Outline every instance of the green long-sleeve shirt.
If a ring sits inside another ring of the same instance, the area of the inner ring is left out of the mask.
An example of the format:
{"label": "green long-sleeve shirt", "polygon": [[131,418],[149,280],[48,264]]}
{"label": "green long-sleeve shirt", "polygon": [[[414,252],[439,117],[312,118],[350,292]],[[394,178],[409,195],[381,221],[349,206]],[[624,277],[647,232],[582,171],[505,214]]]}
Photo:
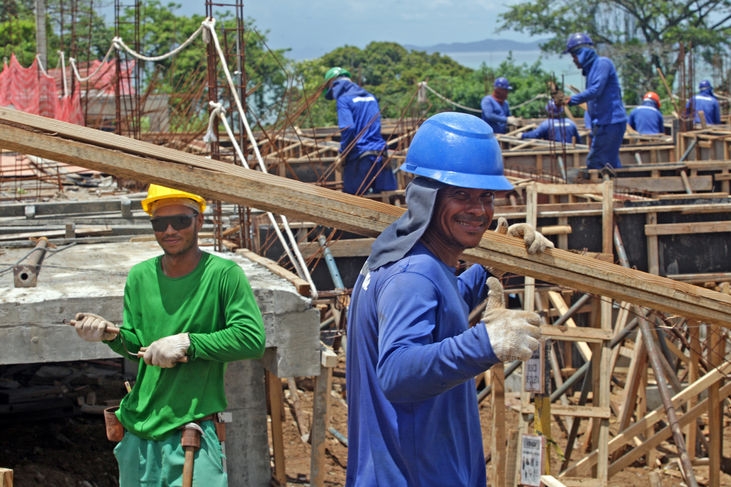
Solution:
{"label": "green long-sleeve shirt", "polygon": [[119,338],[107,343],[111,348],[128,357],[121,340],[130,352],[134,352],[162,337],[187,332],[190,338],[187,363],[178,363],[173,369],[149,366],[140,360],[136,382],[131,392],[122,400],[117,416],[127,430],[143,438],[156,440],[163,438],[173,430],[191,421],[225,409],[227,404],[224,387],[224,375],[227,362],[261,357],[264,351],[265,339],[262,317],[247,277],[237,263],[203,251],[199,264],[193,272],[181,278],[170,278],[163,274],[160,256],[142,262],[132,267],[127,278],[124,295],[124,317]]}

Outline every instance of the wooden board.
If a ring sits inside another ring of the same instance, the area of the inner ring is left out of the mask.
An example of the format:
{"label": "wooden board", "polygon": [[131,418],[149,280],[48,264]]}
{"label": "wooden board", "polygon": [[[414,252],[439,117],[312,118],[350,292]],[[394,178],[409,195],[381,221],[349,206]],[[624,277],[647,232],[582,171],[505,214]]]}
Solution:
{"label": "wooden board", "polygon": [[[375,237],[404,212],[402,208],[281,177],[96,130],[8,109],[3,107],[0,111],[0,145],[8,149],[24,152],[63,162],[71,162],[120,177],[132,178],[142,182],[163,184],[198,193],[208,198],[238,204],[315,222],[361,235]],[[602,261],[559,249],[550,249],[541,255],[528,255],[521,239],[486,231],[479,247],[465,251],[465,258],[474,262],[568,287],[731,328],[731,296],[700,287]]]}

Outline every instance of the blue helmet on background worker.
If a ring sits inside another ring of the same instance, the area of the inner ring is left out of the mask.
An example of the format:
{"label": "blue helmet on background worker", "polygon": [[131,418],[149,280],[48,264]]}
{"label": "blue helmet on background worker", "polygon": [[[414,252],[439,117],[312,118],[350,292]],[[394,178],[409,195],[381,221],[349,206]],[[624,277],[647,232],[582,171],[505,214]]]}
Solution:
{"label": "blue helmet on background worker", "polygon": [[503,161],[500,147],[491,127],[481,118],[466,113],[450,112],[443,112],[430,117],[419,127],[408,149],[404,163],[399,167],[402,171],[429,178],[451,186],[499,191],[513,189],[512,185],[503,174]]}
{"label": "blue helmet on background worker", "polygon": [[494,88],[499,88],[507,90],[512,90],[512,87],[506,77],[499,77],[495,79],[494,84]]}
{"label": "blue helmet on background worker", "polygon": [[708,90],[712,90],[712,86],[709,80],[705,79],[699,83],[698,89],[701,91]]}
{"label": "blue helmet on background worker", "polygon": [[567,41],[565,51],[564,49],[563,54],[571,53],[581,47],[588,47],[593,48],[594,44],[592,40],[587,33],[574,33],[569,36]]}

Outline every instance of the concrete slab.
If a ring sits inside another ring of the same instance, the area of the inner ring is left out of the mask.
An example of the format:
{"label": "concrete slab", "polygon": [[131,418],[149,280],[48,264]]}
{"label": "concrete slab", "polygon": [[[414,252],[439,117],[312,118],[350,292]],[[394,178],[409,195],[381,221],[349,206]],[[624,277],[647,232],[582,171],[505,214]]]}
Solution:
{"label": "concrete slab", "polygon": [[[151,240],[106,244],[81,244],[48,250],[43,258],[33,287],[16,287],[12,268],[31,259],[30,248],[0,248],[0,365],[27,363],[72,361],[120,357],[106,346],[82,341],[64,320],[71,320],[77,311],[95,312],[116,323],[121,322],[124,285],[129,268],[136,263],[162,253],[156,242]],[[207,246],[203,249],[235,261],[240,265],[248,277],[263,315],[266,332],[266,352],[262,360],[230,363],[226,375],[227,407],[233,418],[227,429],[227,466],[230,487],[268,487],[271,481],[271,464],[269,451],[264,370],[268,369],[279,377],[300,376],[315,376],[320,374],[320,311],[312,307],[311,300],[298,294],[294,285],[262,266],[234,253],[217,253]]]}
{"label": "concrete slab", "polygon": [[[33,259],[32,249],[0,248],[0,364],[51,362],[119,357],[104,345],[87,343],[80,339],[64,321],[72,319],[76,312],[85,311],[97,313],[116,323],[122,321],[122,301],[124,285],[129,268],[136,263],[162,253],[155,240],[106,244],[81,244],[47,250],[41,264],[35,287],[18,287],[14,285],[13,267]],[[263,361],[264,366],[280,377],[319,375],[319,311],[313,308],[309,299],[299,295],[292,284],[262,266],[234,253],[218,253],[207,247],[202,247],[207,251],[238,262],[248,277],[263,315],[267,336],[267,351]]]}

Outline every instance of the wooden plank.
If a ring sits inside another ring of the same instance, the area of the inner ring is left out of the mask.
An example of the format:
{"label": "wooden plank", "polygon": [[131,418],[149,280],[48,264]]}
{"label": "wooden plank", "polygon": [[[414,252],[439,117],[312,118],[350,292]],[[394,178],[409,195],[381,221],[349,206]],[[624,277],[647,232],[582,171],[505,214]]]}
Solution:
{"label": "wooden plank", "polygon": [[295,274],[283,268],[270,259],[259,255],[247,249],[237,249],[236,253],[243,256],[252,261],[261,264],[275,274],[291,282],[296,288],[298,293],[303,296],[310,296],[310,287],[309,283]]}
{"label": "wooden plank", "polygon": [[0,468],[0,487],[13,487],[13,470],[8,468]]}
{"label": "wooden plank", "polygon": [[[558,311],[560,315],[566,314],[569,308],[561,294],[555,291],[549,291],[548,293],[549,299],[553,305]],[[587,340],[576,342],[577,347],[583,358],[587,361],[591,360],[592,354],[589,346],[585,343]],[[572,317],[566,320],[567,333],[569,328],[575,330],[578,328]]]}
{"label": "wooden plank", "polygon": [[[66,230],[39,230],[37,231],[0,235],[0,241],[6,242],[11,241],[45,237],[48,238],[62,238],[66,236]],[[101,226],[79,226],[74,229],[74,233],[76,236],[85,235],[110,235],[113,233],[113,229],[107,225]]]}
{"label": "wooden plank", "polygon": [[[622,431],[609,441],[609,448],[608,452],[610,455],[631,441],[636,436],[643,433],[657,422],[665,419],[664,406],[660,406]],[[677,409],[683,404],[704,391],[713,384],[725,379],[726,375],[731,371],[731,362],[727,362],[718,368],[712,370],[677,394],[673,396],[672,401],[673,407]],[[582,469],[588,468],[597,462],[597,450],[593,450],[576,463],[568,467],[562,474],[571,475]],[[706,404],[705,399],[695,407],[700,407]],[[724,386],[724,390],[731,387],[731,383]],[[668,427],[667,435],[670,436],[671,432]]]}
{"label": "wooden plank", "polygon": [[718,233],[731,232],[731,221],[716,221],[712,222],[697,222],[679,223],[657,224],[645,224],[645,234],[649,236],[691,234]]}
{"label": "wooden plank", "polygon": [[[360,239],[347,239],[333,240],[328,243],[328,247],[333,257],[337,258],[342,257],[367,257],[370,253],[374,238],[362,238]],[[299,244],[300,251],[305,259],[309,259],[316,256],[322,252],[322,248],[318,242],[303,242]]]}
{"label": "wooden plank", "polygon": [[[672,436],[671,425],[666,425],[651,436],[645,439],[641,444],[636,446],[630,451],[611,464],[609,471],[609,477],[623,470],[645,454],[659,445],[664,441]],[[693,421],[701,415],[705,413],[712,402],[709,398],[705,398],[678,418],[678,425],[681,427],[689,425]],[[720,399],[724,399],[731,394],[731,382],[720,389]],[[720,463],[719,459],[717,472],[721,472]]]}
{"label": "wooden plank", "polygon": [[[305,220],[310,219],[324,225],[374,238],[404,212],[402,208],[297,181],[116,135],[5,108],[0,108],[0,144],[6,148],[64,162],[69,161],[81,166],[143,182],[169,185],[200,194],[208,198],[256,208]],[[528,255],[521,240],[494,232],[486,232],[479,246],[464,253],[467,260],[522,275],[663,311],[731,328],[731,297],[718,292],[612,264],[559,249],[550,249],[540,255]]]}
{"label": "wooden plank", "polygon": [[615,186],[617,191],[635,191],[643,193],[670,193],[674,192],[685,193],[689,188],[694,192],[711,191],[713,188],[713,177],[710,175],[703,175],[699,176],[687,176],[687,184],[681,176],[640,177],[624,177],[615,179]]}
{"label": "wooden plank", "polygon": [[269,409],[271,421],[271,428],[273,456],[273,463],[272,476],[273,480],[277,482],[279,486],[286,486],[286,475],[285,458],[282,417],[283,417],[282,386],[281,380],[269,370],[265,370],[265,375],[268,397]]}
{"label": "wooden plank", "polygon": [[505,411],[505,372],[503,363],[498,363],[485,373],[490,379],[492,406],[491,422],[493,427],[490,443],[490,451],[491,457],[488,469],[490,473],[489,477],[493,480],[494,487],[506,487],[507,483],[506,474],[507,470],[506,433],[504,425],[506,424]]}
{"label": "wooden plank", "polygon": [[[326,453],[326,432],[328,428],[329,417],[328,410],[329,397],[332,387],[332,377],[333,371],[332,367],[328,367],[321,365],[320,375],[314,378],[312,425],[310,437],[310,442],[312,446],[310,470],[311,474],[310,485],[314,487],[324,487],[327,476],[327,472],[325,467]],[[327,363],[326,359],[321,362]]]}
{"label": "wooden plank", "polygon": [[[599,407],[589,406],[571,405],[551,404],[551,415],[556,416],[563,416],[587,418],[609,419],[611,415],[611,411],[609,407]],[[534,407],[522,407],[522,413],[528,415],[535,413]]]}
{"label": "wooden plank", "polygon": [[[568,325],[569,322],[574,323],[569,319],[566,325],[557,326],[549,325],[541,325],[541,331],[542,337],[560,340],[599,343],[612,338],[612,332],[608,332],[597,328],[582,327],[578,327],[574,324]],[[581,348],[590,354],[590,351],[585,344]],[[559,314],[564,314],[568,309],[564,303],[564,309]]]}

